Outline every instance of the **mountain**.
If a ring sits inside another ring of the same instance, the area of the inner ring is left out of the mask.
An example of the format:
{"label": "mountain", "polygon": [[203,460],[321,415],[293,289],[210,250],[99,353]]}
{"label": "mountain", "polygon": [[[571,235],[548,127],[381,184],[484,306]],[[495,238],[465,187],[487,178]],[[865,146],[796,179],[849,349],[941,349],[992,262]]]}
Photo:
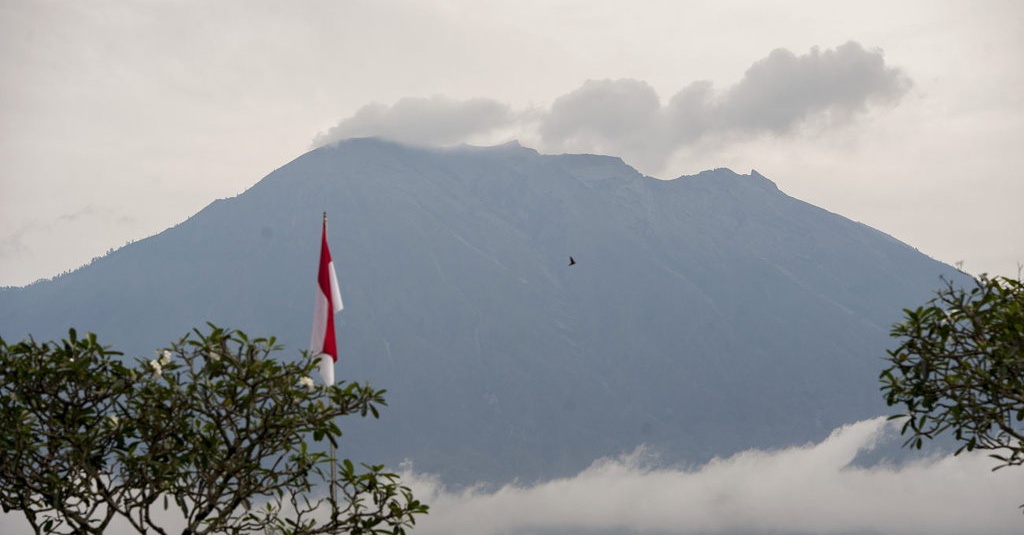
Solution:
{"label": "mountain", "polygon": [[771,448],[819,440],[841,424],[886,413],[877,382],[891,326],[903,309],[927,301],[943,276],[957,279],[964,276],[885,234],[785,195],[766,177],[720,169],[666,181],[643,176],[617,158],[592,155],[543,155],[514,143],[490,148],[420,149],[374,139],[353,139],[305,153],[236,197],[214,202],[181,224],[116,251],[72,273],[26,287],[0,289],[0,333],[7,339],[61,337],[69,327],[97,332],[103,342],[142,357],[207,321],[259,335],[277,335],[293,356],[309,342],[321,213],[329,212],[329,237],[346,307],[337,319],[342,352],[336,376],[388,389],[389,406],[378,421],[345,421],[344,453],[354,459],[397,464],[405,460],[452,483],[538,479],[573,474],[600,457],[631,451],[643,443],[667,462],[696,462],[754,447]]}

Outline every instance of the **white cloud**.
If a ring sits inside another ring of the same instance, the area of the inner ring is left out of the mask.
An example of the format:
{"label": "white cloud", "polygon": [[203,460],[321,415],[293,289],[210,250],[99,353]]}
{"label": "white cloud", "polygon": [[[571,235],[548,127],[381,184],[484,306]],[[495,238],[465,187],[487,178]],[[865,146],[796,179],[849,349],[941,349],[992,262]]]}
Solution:
{"label": "white cloud", "polygon": [[[628,79],[615,80],[591,80],[584,83],[582,87],[555,100],[540,126],[541,141],[546,148],[558,150],[603,152],[607,148],[631,147],[636,150],[644,141],[651,142],[655,140],[662,112],[659,97],[653,88],[645,82]],[[618,151],[608,150],[612,155]]]}
{"label": "white cloud", "polygon": [[319,134],[314,142],[315,145],[323,145],[347,138],[373,136],[379,136],[410,144],[443,146],[470,141],[476,137],[489,134],[507,126],[515,119],[508,106],[490,99],[454,100],[440,95],[429,98],[404,98],[391,106],[376,103],[362,107],[351,117],[342,121],[324,133]]}
{"label": "white cloud", "polygon": [[802,56],[780,48],[752,65],[738,83],[719,92],[709,81],[694,82],[675,93],[664,106],[652,85],[638,79],[588,80],[579,88],[555,99],[549,109],[513,112],[509,106],[490,99],[405,98],[390,106],[379,104],[367,105],[314,140],[319,145],[350,137],[379,136],[416,144],[447,145],[477,140],[500,141],[495,135],[518,138],[545,152],[588,152],[620,155],[628,162],[649,172],[661,170],[674,153],[707,138],[734,141],[762,135],[786,136],[801,127],[830,128],[844,125],[874,105],[895,105],[911,86],[910,80],[900,69],[887,66],[881,50],[867,50],[856,42],[850,42],[824,52],[815,47]]}
{"label": "white cloud", "polygon": [[989,471],[993,462],[982,454],[940,458],[896,466],[857,467],[851,464],[858,453],[870,448],[887,424],[880,418],[840,428],[822,443],[776,451],[749,451],[692,469],[656,469],[643,461],[643,455],[600,461],[577,476],[528,486],[509,485],[492,492],[473,489],[449,493],[434,479],[405,475],[419,497],[431,505],[431,514],[421,519],[415,532],[419,535],[618,532],[689,534],[736,533],[939,535],[1002,535],[1019,532],[1024,523],[1016,506],[1024,497],[1024,470]]}

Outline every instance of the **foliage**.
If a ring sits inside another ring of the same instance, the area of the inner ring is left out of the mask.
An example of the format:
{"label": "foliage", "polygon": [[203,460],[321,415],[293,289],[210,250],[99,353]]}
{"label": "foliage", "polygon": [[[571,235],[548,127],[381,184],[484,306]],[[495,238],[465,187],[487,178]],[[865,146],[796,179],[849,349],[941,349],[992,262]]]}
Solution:
{"label": "foliage", "polygon": [[[309,376],[316,364],[309,359],[289,363],[272,357],[280,349],[273,338],[250,338],[242,332],[210,327],[209,332],[194,331],[150,360],[140,359],[129,365],[121,354],[100,345],[92,333],[80,338],[73,329],[63,341],[40,343],[30,339],[13,345],[0,339],[0,471],[0,503],[5,511],[21,511],[37,533],[102,533],[115,521],[129,524],[136,532],[168,533],[167,523],[183,527],[182,534],[265,532],[305,534],[345,532],[357,534],[402,533],[427,509],[386,469],[343,461],[332,482],[330,455],[323,451],[327,441],[335,446],[342,433],[336,419],[345,415],[377,416],[385,392],[351,382],[317,387]],[[311,494],[327,487],[331,487],[330,497],[312,499]]]}
{"label": "foliage", "polygon": [[908,436],[907,444],[920,449],[924,440],[950,431],[961,444],[956,453],[978,449],[996,452],[991,455],[1000,462],[995,468],[1024,464],[1024,283],[1018,279],[981,276],[970,289],[957,288],[950,282],[925,306],[905,311],[904,321],[895,325],[891,334],[902,342],[896,349],[888,351],[888,367],[881,374],[882,388],[889,406],[902,405],[903,412],[893,418],[905,418],[902,433]]}

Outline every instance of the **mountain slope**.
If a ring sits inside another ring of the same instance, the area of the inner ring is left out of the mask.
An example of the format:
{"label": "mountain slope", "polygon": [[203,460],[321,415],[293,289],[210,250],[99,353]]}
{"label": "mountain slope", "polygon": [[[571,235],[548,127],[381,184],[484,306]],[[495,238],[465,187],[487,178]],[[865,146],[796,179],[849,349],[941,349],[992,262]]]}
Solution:
{"label": "mountain slope", "polygon": [[664,182],[643,176],[614,157],[584,155],[545,156],[514,144],[488,148],[417,149],[372,139],[357,139],[311,151],[273,173],[236,198],[217,201],[182,224],[117,251],[74,273],[24,288],[0,290],[0,335],[13,340],[29,332],[41,339],[61,336],[69,326],[97,332],[105,342],[141,355],[208,321],[258,334],[276,334],[294,353],[308,342],[321,211],[329,212],[329,236],[346,306],[338,321],[342,355],[336,375],[388,388],[390,405],[379,422],[345,422],[347,453],[358,459],[396,463],[406,459],[453,482],[551,477],[576,472],[597,458],[648,444],[670,461],[695,461],[752,447],[776,447],[818,439],[840,424],[884,413],[876,381],[891,324],[903,308],[921,303],[939,284],[939,276],[958,277],[958,273],[880,232],[784,195],[766,177],[720,169]]}

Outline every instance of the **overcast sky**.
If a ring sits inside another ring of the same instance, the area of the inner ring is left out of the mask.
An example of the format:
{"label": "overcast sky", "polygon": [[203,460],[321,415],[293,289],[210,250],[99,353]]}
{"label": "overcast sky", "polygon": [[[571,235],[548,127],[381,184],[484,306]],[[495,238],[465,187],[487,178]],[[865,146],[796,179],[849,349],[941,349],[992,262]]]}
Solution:
{"label": "overcast sky", "polygon": [[22,285],[81,265],[93,257],[181,222],[215,199],[233,196],[317,144],[352,135],[385,135],[420,144],[495,143],[516,139],[545,153],[594,152],[618,155],[647,175],[667,179],[716,167],[760,171],[789,194],[880,229],[947,263],[962,261],[966,271],[1013,275],[1024,258],[1024,57],[1024,4],[1015,0],[858,2],[779,1],[441,0],[207,1],[0,1],[0,285]]}
{"label": "overcast sky", "polygon": [[[668,0],[310,0],[297,3],[244,0],[0,0],[0,285],[22,285],[80,266],[93,257],[181,222],[217,198],[234,196],[310,148],[350,135],[386,135],[417,144],[494,144],[514,139],[543,152],[597,152],[619,156],[645,174],[666,179],[717,167],[760,171],[788,194],[882,230],[946,263],[962,262],[967,272],[1015,275],[1024,256],[1024,3],[1017,0],[704,1]],[[610,462],[570,480],[484,493],[449,494],[418,481],[434,507],[421,532],[440,534],[475,521],[474,534],[602,526],[656,532],[764,527],[772,532],[897,529],[893,533],[1010,533],[1018,525],[1022,470],[988,473],[988,459],[978,456],[899,470],[846,470],[843,453],[864,443],[879,423],[866,423],[819,446],[774,453],[762,452],[686,471],[648,471],[625,462]]]}

